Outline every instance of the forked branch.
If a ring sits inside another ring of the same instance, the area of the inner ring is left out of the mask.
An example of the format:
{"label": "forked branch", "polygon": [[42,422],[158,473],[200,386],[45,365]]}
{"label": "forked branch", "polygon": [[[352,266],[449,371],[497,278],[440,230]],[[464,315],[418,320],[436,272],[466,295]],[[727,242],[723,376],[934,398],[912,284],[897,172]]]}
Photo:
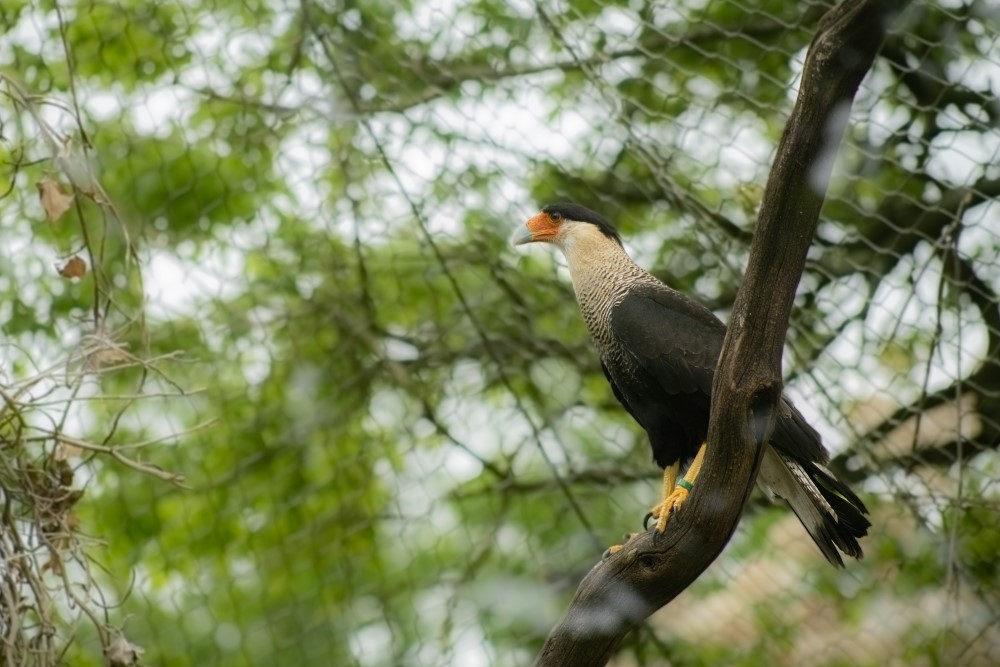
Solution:
{"label": "forked branch", "polygon": [[535,662],[536,667],[595,667],[606,664],[625,635],[691,584],[719,554],[733,533],[755,479],[762,448],[773,427],[772,414],[781,390],[781,355],[793,299],[814,234],[835,157],[857,89],[870,67],[884,38],[888,21],[907,4],[906,0],[846,0],[825,14],[808,51],[797,101],[785,127],[763,197],[745,278],[736,298],[713,389],[712,413],[708,437],[708,456],[690,498],[659,539],[649,532],[636,536],[619,551],[596,565],[584,578],[564,618],[553,629]]}

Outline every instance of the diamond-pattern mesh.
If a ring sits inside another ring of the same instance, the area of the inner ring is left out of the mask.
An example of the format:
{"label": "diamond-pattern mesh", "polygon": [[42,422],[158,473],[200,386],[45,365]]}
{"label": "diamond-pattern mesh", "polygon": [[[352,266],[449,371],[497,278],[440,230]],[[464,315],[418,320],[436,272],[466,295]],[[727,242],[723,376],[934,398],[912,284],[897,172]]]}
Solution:
{"label": "diamond-pattern mesh", "polygon": [[[643,433],[612,397],[581,321],[561,258],[541,247],[517,252],[506,243],[512,230],[545,203],[577,200],[616,221],[635,260],[726,318],[740,281],[762,187],[796,90],[805,52],[828,3],[754,0],[508,2],[464,0],[143,3],[132,1],[15,2],[0,8],[0,495],[0,656],[4,665],[219,665],[498,666],[528,664],[591,564],[640,521],[656,498],[659,476]],[[1000,305],[1000,15],[992,0],[916,1],[900,16],[856,99],[791,322],[785,356],[786,388],[833,453],[833,465],[873,510],[865,560],[833,571],[786,508],[754,496],[728,550],[692,587],[625,641],[614,665],[992,665],[1000,663]]]}

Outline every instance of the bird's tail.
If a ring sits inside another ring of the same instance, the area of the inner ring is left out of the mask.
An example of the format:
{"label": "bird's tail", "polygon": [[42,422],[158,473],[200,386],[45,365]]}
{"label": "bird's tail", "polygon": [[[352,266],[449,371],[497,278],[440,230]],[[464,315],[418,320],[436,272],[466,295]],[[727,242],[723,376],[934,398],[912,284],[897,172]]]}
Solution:
{"label": "bird's tail", "polygon": [[863,554],[857,538],[866,535],[870,522],[865,517],[867,510],[862,501],[843,483],[821,464],[792,458],[767,445],[765,449],[757,482],[772,500],[777,496],[786,500],[829,562],[835,566],[842,567],[843,561],[839,552],[860,559]]}

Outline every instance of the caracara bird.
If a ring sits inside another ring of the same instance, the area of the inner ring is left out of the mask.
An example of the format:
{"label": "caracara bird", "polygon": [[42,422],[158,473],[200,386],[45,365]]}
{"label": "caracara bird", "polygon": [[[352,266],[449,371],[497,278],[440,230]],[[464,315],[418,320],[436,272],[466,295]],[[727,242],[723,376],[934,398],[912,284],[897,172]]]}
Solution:
{"label": "caracara bird", "polygon": [[[646,517],[656,519],[655,530],[662,533],[671,515],[682,506],[696,480],[704,458],[713,378],[726,331],[725,325],[705,306],[674,290],[634,263],[624,250],[620,236],[612,224],[602,216],[577,204],[549,205],[519,228],[511,241],[516,245],[534,242],[549,242],[561,249],[566,258],[578,304],[600,356],[602,368],[617,399],[648,434],[655,462],[664,469],[661,501]],[[859,559],[863,554],[856,538],[866,535],[870,522],[863,516],[868,512],[861,500],[826,467],[829,457],[818,435],[787,397],[782,396],[771,441],[765,446],[757,481],[769,497],[785,499],[827,559],[836,567],[844,564],[838,551]],[[681,462],[692,461],[683,478],[678,478]]]}

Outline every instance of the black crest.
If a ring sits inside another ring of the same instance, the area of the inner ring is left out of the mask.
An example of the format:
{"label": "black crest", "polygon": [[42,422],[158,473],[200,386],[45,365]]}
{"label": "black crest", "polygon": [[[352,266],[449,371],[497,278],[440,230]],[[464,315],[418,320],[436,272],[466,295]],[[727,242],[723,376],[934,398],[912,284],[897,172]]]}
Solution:
{"label": "black crest", "polygon": [[581,205],[573,203],[561,203],[546,206],[541,210],[547,214],[558,214],[564,219],[572,221],[592,224],[598,227],[604,235],[622,245],[620,234],[611,222],[599,214]]}

